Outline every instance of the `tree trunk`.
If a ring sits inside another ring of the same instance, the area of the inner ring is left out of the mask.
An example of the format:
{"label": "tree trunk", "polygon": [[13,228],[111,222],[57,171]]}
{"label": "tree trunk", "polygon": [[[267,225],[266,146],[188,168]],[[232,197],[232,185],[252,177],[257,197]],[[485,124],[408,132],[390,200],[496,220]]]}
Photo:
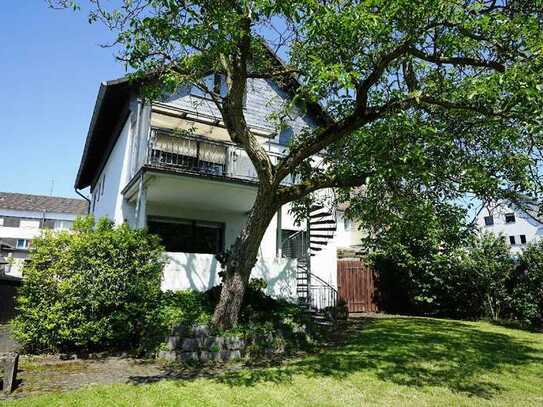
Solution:
{"label": "tree trunk", "polygon": [[219,301],[214,311],[212,324],[225,330],[231,328],[237,324],[246,288],[253,268],[257,260],[258,251],[265,232],[279,206],[275,199],[274,195],[271,191],[260,188],[246,223],[236,241],[231,247],[227,257],[222,283],[222,288]]}

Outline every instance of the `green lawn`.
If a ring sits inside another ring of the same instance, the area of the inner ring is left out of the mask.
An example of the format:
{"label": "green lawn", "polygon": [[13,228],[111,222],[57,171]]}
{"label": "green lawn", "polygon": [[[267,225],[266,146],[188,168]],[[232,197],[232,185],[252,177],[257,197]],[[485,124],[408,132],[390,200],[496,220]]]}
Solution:
{"label": "green lawn", "polygon": [[543,406],[543,335],[494,326],[488,323],[473,323],[421,318],[384,318],[367,323],[360,329],[353,330],[345,344],[336,348],[324,350],[317,355],[300,359],[278,367],[257,368],[225,372],[213,377],[188,380],[163,380],[150,384],[133,384],[89,387],[79,391],[22,399],[6,404],[18,406],[179,406],[272,405],[323,406],[336,405],[435,406],[490,405],[516,406]]}

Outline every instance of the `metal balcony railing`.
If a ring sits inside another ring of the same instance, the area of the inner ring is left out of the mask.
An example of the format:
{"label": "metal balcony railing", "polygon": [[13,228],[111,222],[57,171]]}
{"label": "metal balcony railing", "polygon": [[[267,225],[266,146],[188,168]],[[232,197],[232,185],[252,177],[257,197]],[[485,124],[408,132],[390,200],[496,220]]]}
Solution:
{"label": "metal balcony railing", "polygon": [[[258,181],[257,173],[245,150],[229,143],[210,140],[188,135],[179,135],[153,129],[150,136],[145,164],[151,166],[183,172],[251,181]],[[276,163],[281,155],[270,153],[271,161]],[[283,181],[283,184],[292,184],[290,177]]]}

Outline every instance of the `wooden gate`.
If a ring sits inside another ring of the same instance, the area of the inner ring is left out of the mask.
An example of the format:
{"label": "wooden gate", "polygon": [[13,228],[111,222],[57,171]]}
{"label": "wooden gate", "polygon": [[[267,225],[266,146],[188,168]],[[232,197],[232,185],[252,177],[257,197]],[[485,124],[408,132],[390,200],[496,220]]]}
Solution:
{"label": "wooden gate", "polygon": [[375,275],[373,270],[365,265],[359,260],[338,260],[337,267],[337,275],[339,297],[347,303],[349,313],[370,312],[378,312],[379,310],[375,300]]}

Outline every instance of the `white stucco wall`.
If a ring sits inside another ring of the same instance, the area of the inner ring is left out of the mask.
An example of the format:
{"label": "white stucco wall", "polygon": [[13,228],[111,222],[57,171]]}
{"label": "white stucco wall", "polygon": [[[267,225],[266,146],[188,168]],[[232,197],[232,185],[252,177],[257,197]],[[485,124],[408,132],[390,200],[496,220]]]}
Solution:
{"label": "white stucco wall", "polygon": [[[182,253],[167,253],[168,261],[163,273],[162,290],[176,290],[191,289],[203,291],[220,284],[220,278],[218,274],[220,270],[220,266],[214,255],[208,254]],[[269,283],[265,293],[277,297],[293,299],[296,295],[296,280],[295,276],[297,263],[295,259],[260,258],[257,263],[252,273],[251,278],[263,278]]]}
{"label": "white stucco wall", "polygon": [[[505,236],[506,243],[509,244],[509,237],[514,235],[516,244],[511,246],[511,253],[520,253],[529,243],[537,241],[543,237],[543,224],[538,222],[523,211],[513,207],[502,204],[501,206],[488,208],[484,208],[478,216],[476,220],[477,225],[480,231],[493,233],[493,234]],[[511,212],[515,213],[515,223],[505,223],[505,214]],[[494,225],[486,227],[484,217],[493,215]],[[520,244],[520,235],[526,235],[526,244]]]}
{"label": "white stucco wall", "polygon": [[[90,209],[96,218],[106,217],[118,224],[122,223],[126,220],[131,224],[133,220],[133,214],[123,198],[121,192],[128,181],[130,156],[129,152],[131,132],[130,121],[130,116],[126,121],[124,125],[117,141],[104,167],[92,192],[91,203],[94,202],[94,206]],[[102,182],[104,183],[103,192],[101,186]]]}

